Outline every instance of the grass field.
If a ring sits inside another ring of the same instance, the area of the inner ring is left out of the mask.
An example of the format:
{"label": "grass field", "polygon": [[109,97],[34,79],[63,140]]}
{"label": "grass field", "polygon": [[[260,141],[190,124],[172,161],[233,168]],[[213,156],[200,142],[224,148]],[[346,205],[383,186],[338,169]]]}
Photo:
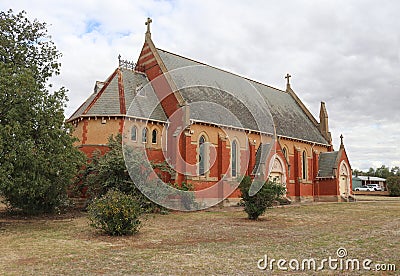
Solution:
{"label": "grass field", "polygon": [[[126,237],[108,237],[90,228],[85,213],[76,213],[52,217],[24,218],[0,213],[0,273],[12,275],[31,274],[67,274],[76,275],[99,274],[108,275],[112,274],[153,275],[163,274],[176,275],[261,275],[272,274],[271,270],[262,271],[257,268],[257,261],[267,254],[269,258],[297,259],[312,258],[319,260],[330,257],[337,258],[336,252],[339,247],[344,247],[348,253],[347,258],[370,259],[375,263],[396,264],[397,272],[355,271],[322,271],[319,275],[391,275],[400,274],[400,201],[379,202],[335,203],[291,206],[271,209],[258,221],[248,221],[243,211],[237,207],[210,210],[191,213],[173,212],[167,215],[157,215],[148,217],[137,235]],[[315,271],[302,272],[295,275],[309,274],[316,275]],[[273,273],[278,273],[276,265]],[[280,274],[289,274],[290,270]]]}

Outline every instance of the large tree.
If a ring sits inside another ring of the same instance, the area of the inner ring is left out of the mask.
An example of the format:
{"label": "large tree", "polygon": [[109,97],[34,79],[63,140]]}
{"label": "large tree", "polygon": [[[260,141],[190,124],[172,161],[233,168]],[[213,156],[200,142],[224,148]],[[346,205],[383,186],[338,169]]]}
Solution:
{"label": "large tree", "polygon": [[66,190],[83,158],[79,151],[73,145],[74,140],[69,133],[70,129],[64,122],[64,109],[67,101],[66,90],[62,88],[56,91],[50,91],[49,79],[60,72],[59,53],[47,32],[46,24],[36,20],[30,21],[24,12],[15,14],[10,10],[6,12],[0,11],[0,194],[11,207],[20,209],[27,213],[51,212],[57,209],[66,200]]}

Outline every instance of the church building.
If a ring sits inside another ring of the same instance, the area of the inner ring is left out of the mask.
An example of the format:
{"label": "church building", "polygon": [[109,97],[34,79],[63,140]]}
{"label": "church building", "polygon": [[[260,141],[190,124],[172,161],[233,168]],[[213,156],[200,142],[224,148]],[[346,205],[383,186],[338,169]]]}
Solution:
{"label": "church building", "polygon": [[[290,86],[290,74],[286,75],[286,90],[281,90],[185,57],[157,48],[152,41],[150,30],[151,19],[148,18],[144,44],[136,63],[126,61],[119,58],[119,65],[105,81],[95,83],[94,91],[67,121],[74,126],[73,135],[78,138],[77,147],[89,156],[96,150],[106,153],[108,137],[121,132],[124,140],[134,145],[144,145],[148,159],[154,162],[167,161],[176,173],[169,178],[169,182],[180,184],[184,182],[192,185],[195,190],[202,190],[222,181],[228,181],[247,174],[253,178],[262,175],[286,187],[286,197],[292,201],[352,201],[352,173],[342,136],[339,150],[334,150],[328,122],[328,115],[325,103],[321,102],[319,120],[315,119]],[[233,202],[241,196],[237,189],[227,198]]]}

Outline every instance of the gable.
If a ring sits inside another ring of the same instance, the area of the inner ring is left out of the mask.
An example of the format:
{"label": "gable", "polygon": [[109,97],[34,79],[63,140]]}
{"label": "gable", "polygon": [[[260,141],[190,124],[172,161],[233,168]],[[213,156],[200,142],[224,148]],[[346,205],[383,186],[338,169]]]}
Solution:
{"label": "gable", "polygon": [[[67,121],[71,121],[81,116],[117,116],[126,115],[140,118],[151,119],[161,121],[166,121],[166,117],[160,105],[157,105],[158,101],[153,89],[145,75],[128,69],[118,68],[114,72],[107,80],[102,88],[92,94],[77,110]],[[155,110],[150,110],[152,106],[156,106]],[[138,92],[143,94],[142,95],[136,96]],[[132,109],[129,108],[132,103]]]}

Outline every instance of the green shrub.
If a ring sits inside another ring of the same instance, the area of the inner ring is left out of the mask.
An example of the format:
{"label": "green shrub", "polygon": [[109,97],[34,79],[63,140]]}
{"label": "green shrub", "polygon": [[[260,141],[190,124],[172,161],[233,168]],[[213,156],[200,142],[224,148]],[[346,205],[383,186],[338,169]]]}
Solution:
{"label": "green shrub", "polygon": [[105,195],[98,199],[95,199],[88,207],[89,220],[92,227],[103,230],[108,234],[113,236],[128,235],[138,232],[141,223],[140,218],[142,210],[138,201],[133,196],[125,194],[117,190],[110,190]]}
{"label": "green shrub", "polygon": [[252,181],[249,176],[245,176],[242,180],[239,186],[242,196],[242,204],[244,207],[244,211],[248,214],[248,218],[252,220],[256,220],[261,215],[265,212],[267,207],[272,207],[274,202],[281,198],[285,192],[285,188],[281,185],[274,182],[269,181],[264,183],[261,189],[253,196],[249,196],[249,191]]}
{"label": "green shrub", "polygon": [[[142,152],[136,151],[134,147],[125,146],[124,151],[122,145],[122,136],[119,134],[115,136],[110,136],[107,145],[109,149],[103,156],[99,151],[94,153],[93,157],[80,173],[80,176],[75,183],[78,190],[82,191],[82,194],[89,197],[89,199],[98,198],[104,195],[110,190],[115,189],[132,196],[138,200],[142,209],[147,213],[165,213],[167,209],[152,201],[141,192],[145,189],[147,194],[157,195],[157,198],[163,198],[162,190],[157,188],[157,181],[152,180],[149,176],[152,171],[152,167],[146,167],[146,163]],[[129,175],[129,171],[141,177],[140,182],[137,187]],[[141,190],[137,189],[140,185]],[[124,158],[125,153],[126,161]]]}
{"label": "green shrub", "polygon": [[390,196],[400,196],[400,176],[392,176],[387,178],[387,187],[389,191]]}

